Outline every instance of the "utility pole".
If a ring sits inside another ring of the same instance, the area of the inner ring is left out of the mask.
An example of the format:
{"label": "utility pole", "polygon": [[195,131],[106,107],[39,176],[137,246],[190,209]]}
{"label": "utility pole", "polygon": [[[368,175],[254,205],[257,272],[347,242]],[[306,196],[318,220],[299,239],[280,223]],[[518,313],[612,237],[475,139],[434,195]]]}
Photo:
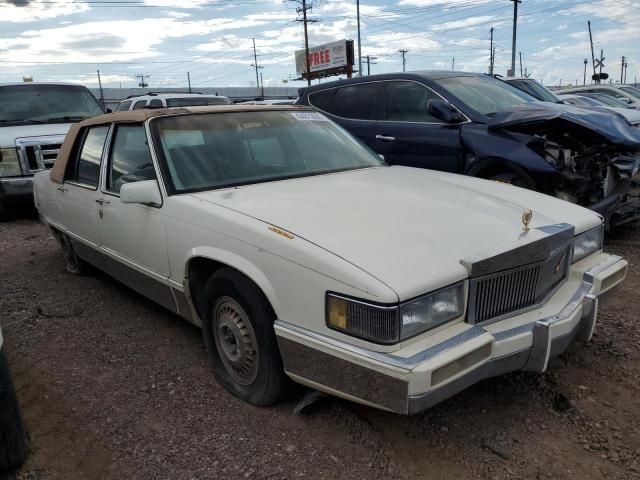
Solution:
{"label": "utility pole", "polygon": [[629,62],[625,61],[624,68],[624,82],[626,85],[627,73],[628,67],[628,63]]}
{"label": "utility pole", "polygon": [[192,90],[190,78],[190,72],[187,72],[188,88],[189,93],[192,93]]}
{"label": "utility pole", "polygon": [[621,65],[621,73],[620,82],[622,85],[624,78],[624,72],[625,60],[625,56],[622,56]]}
{"label": "utility pole", "polygon": [[255,42],[255,38],[253,38],[253,44],[254,60],[254,64],[252,65],[255,69],[256,79],[256,85],[258,88],[259,84],[258,72],[259,66],[257,60],[257,55]]}
{"label": "utility pole", "polygon": [[583,85],[586,85],[586,72],[587,68],[588,60],[586,57],[584,60],[584,72]]}
{"label": "utility pole", "polygon": [[520,73],[520,77],[523,77],[522,57],[522,53],[520,50],[519,55]]}
{"label": "utility pole", "polygon": [[455,65],[455,57],[453,57],[452,60],[452,69],[450,70],[454,71]]}
{"label": "utility pole", "polygon": [[140,81],[138,85],[139,87],[144,88],[148,87],[148,83],[145,82],[145,78],[149,79],[148,78],[151,76],[147,74],[141,74],[139,75],[135,75],[136,78],[140,79]]}
{"label": "utility pole", "polygon": [[362,62],[367,64],[367,76],[369,76],[371,74],[370,69],[370,65],[375,65],[377,62],[372,61],[378,58],[376,57],[371,57],[370,55],[366,55],[363,60],[364,61]]}
{"label": "utility pole", "polygon": [[261,71],[260,74],[260,82],[261,96],[264,100],[264,88],[263,75]]}
{"label": "utility pole", "polygon": [[491,27],[490,32],[490,56],[489,73],[492,77],[493,75],[494,60],[493,47],[493,41],[494,27]]}
{"label": "utility pole", "polygon": [[100,96],[100,102],[104,110],[105,106],[103,90],[101,82],[100,70],[97,70],[97,75],[99,84]]}
{"label": "utility pole", "polygon": [[311,5],[307,5],[307,0],[302,0],[302,7],[297,9],[297,13],[302,12],[303,16],[304,31],[305,49],[305,68],[306,72],[307,82],[310,87],[311,83],[310,73],[309,56],[308,30],[307,10],[312,9]]}
{"label": "utility pole", "polygon": [[356,0],[357,12],[357,26],[358,48],[358,52],[359,72],[359,76],[362,76],[362,61],[361,38],[360,15],[360,0]]}
{"label": "utility pole", "polygon": [[590,40],[590,45],[592,57],[593,72],[594,78],[596,74],[596,72],[595,59],[593,41],[592,36],[591,25],[590,21],[588,21],[588,25]]}
{"label": "utility pole", "polygon": [[408,53],[408,50],[404,49],[399,50],[402,56],[402,62],[403,72],[407,71],[406,70],[406,61],[405,54]]}
{"label": "utility pole", "polygon": [[517,27],[518,4],[523,2],[520,0],[511,0],[514,4],[514,13],[513,24],[512,47],[512,55],[511,68],[507,75],[508,76],[515,76],[515,61],[516,49]]}

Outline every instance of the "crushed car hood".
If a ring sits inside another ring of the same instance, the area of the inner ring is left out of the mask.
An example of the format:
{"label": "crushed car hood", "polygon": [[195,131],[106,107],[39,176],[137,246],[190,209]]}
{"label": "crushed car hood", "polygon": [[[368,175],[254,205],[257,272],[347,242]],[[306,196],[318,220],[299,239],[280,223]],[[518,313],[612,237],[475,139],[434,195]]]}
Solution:
{"label": "crushed car hood", "polygon": [[532,229],[558,223],[574,224],[578,233],[598,225],[601,219],[593,212],[561,200],[504,184],[464,176],[398,166],[374,168],[324,175],[250,185],[229,189],[191,194],[199,200],[211,202],[286,230],[336,255],[367,272],[394,289],[402,300],[466,278],[469,274],[460,261],[488,251],[498,254],[523,245],[536,238],[536,232],[523,235],[522,215],[525,209],[533,210]]}
{"label": "crushed car hood", "polygon": [[509,127],[540,123],[558,119],[578,125],[596,132],[613,144],[622,145],[640,148],[640,132],[618,115],[607,112],[581,108],[566,104],[556,104],[545,102],[537,102],[511,108],[497,113],[487,121],[487,125],[490,130],[508,129]]}

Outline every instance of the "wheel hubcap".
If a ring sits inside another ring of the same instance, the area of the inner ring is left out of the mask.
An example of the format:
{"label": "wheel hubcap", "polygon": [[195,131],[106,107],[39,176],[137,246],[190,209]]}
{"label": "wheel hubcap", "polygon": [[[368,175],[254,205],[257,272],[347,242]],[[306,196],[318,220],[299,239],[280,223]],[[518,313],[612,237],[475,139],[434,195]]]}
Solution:
{"label": "wheel hubcap", "polygon": [[258,363],[258,351],[254,332],[248,317],[240,305],[234,300],[228,297],[221,297],[214,306],[213,319],[213,330],[216,346],[221,359],[227,370],[235,381],[243,385],[251,385],[257,377]]}

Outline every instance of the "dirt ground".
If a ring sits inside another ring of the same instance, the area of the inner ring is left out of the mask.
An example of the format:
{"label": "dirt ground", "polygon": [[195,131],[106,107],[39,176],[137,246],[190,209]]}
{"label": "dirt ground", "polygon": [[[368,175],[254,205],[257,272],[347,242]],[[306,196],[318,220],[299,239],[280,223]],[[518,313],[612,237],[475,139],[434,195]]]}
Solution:
{"label": "dirt ground", "polygon": [[573,345],[564,355],[552,361],[547,374],[517,373],[485,381],[421,414],[409,417],[390,414],[329,397],[321,400],[300,415],[293,415],[296,398],[272,408],[254,408],[228,395],[212,378],[199,330],[97,271],[83,278],[66,274],[59,246],[34,219],[21,219],[0,225],[0,320],[20,402],[32,439],[32,452],[24,467],[9,479],[136,478],[200,479],[204,478],[315,479],[640,479],[640,295],[640,227],[629,227],[608,238],[607,250],[625,256],[631,264],[628,281],[602,303],[595,338],[587,345]]}

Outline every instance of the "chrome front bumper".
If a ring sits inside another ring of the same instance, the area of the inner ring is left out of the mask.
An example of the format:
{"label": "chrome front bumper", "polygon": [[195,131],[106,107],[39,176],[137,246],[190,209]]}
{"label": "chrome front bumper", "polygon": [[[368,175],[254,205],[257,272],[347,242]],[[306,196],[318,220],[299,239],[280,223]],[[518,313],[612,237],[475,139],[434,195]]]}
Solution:
{"label": "chrome front bumper", "polygon": [[[589,340],[593,334],[597,317],[598,297],[623,281],[627,271],[627,262],[620,257],[599,253],[570,286],[556,295],[555,302],[560,298],[565,298],[563,305],[552,314],[541,316],[542,309],[487,325],[477,326],[461,323],[452,326],[450,335],[442,332],[424,340],[425,348],[416,350],[414,344],[389,353],[370,350],[281,321],[276,321],[275,328],[285,370],[293,380],[319,390],[358,402],[398,413],[412,414],[430,407],[483,379],[518,370],[541,372],[546,370],[549,359],[564,352],[574,339]],[[566,295],[567,288],[573,288],[572,294]]]}

